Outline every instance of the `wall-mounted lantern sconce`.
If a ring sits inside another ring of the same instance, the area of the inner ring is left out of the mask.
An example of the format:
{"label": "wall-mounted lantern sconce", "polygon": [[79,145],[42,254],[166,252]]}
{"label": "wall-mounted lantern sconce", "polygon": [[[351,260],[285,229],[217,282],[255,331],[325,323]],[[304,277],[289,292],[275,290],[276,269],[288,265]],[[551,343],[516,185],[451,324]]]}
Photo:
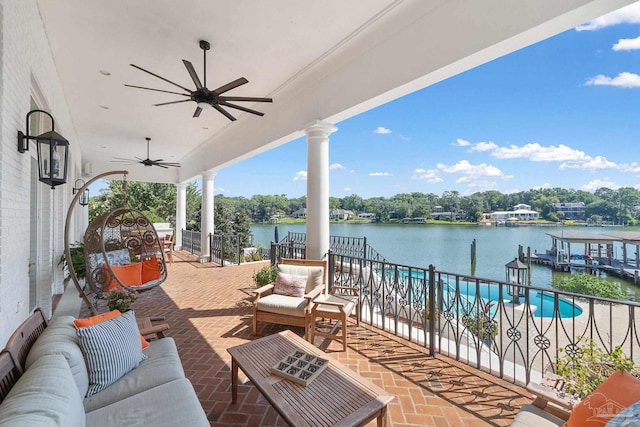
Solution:
{"label": "wall-mounted lantern sconce", "polygon": [[[68,152],[69,142],[62,136],[55,131],[54,119],[48,112],[41,110],[31,110],[26,117],[26,135],[18,130],[18,150],[21,154],[29,150],[29,140],[35,140],[37,145],[37,152],[39,176],[39,180],[51,186],[51,189],[58,185],[66,183],[68,159]],[[51,120],[51,130],[38,136],[31,136],[29,133],[29,117],[35,112],[47,114]]]}
{"label": "wall-mounted lantern sconce", "polygon": [[[86,188],[83,192],[78,201],[81,206],[87,206],[89,203],[89,188]],[[75,193],[81,189],[85,184],[85,182],[81,179],[77,179],[75,182],[73,190],[73,194],[77,194]]]}

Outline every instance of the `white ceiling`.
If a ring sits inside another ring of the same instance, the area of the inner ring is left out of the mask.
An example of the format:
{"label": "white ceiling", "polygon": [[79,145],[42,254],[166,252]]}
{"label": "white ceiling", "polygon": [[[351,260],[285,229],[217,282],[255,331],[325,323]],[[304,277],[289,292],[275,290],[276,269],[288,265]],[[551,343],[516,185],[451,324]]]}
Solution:
{"label": "white ceiling", "polygon": [[[540,0],[533,2],[506,0],[333,0],[311,1],[289,0],[181,0],[37,0],[74,125],[84,161],[90,161],[94,174],[124,168],[113,157],[146,157],[145,137],[151,137],[151,157],[182,163],[182,168],[166,169],[136,165],[127,166],[132,180],[183,182],[209,170],[216,170],[298,137],[314,120],[327,120],[335,123],[626,5],[634,0]],[[237,103],[265,113],[263,117],[228,109],[239,120],[231,122],[215,110],[204,110],[199,118],[192,118],[195,102],[156,107],[152,105],[184,98],[175,95],[125,87],[124,83],[179,92],[176,87],[128,65],[132,63],[189,88],[195,88],[181,60],[191,61],[202,81],[203,54],[197,43],[203,38],[213,46],[207,55],[207,86],[211,90],[243,76],[250,82],[224,94],[231,96],[273,97],[274,103]]]}

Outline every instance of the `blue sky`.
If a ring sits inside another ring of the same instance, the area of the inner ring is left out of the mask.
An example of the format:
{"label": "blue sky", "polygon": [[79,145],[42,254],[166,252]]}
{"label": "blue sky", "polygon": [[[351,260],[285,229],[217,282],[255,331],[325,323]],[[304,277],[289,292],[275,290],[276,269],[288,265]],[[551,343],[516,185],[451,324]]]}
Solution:
{"label": "blue sky", "polygon": [[[355,194],[365,198],[417,191],[440,194],[444,191],[457,190],[464,196],[477,191],[496,190],[506,193],[544,187],[562,187],[594,191],[598,188],[640,187],[640,6],[639,2],[630,6],[367,112],[337,124],[338,131],[330,136],[330,196],[340,197]],[[301,138],[277,148],[219,171],[215,178],[215,193],[232,197],[259,194],[285,194],[291,198],[306,194],[306,139]]]}

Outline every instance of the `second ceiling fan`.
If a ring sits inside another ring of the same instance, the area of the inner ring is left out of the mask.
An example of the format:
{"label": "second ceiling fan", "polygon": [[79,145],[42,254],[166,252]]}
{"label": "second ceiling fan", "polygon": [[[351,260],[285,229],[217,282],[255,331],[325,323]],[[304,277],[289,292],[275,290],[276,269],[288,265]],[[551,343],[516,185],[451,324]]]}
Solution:
{"label": "second ceiling fan", "polygon": [[199,117],[203,109],[207,108],[211,108],[215,109],[230,120],[235,122],[236,118],[222,107],[231,108],[261,116],[265,113],[237,105],[230,102],[273,102],[272,98],[233,96],[224,96],[223,94],[235,88],[248,83],[247,79],[243,77],[237,79],[213,90],[209,90],[206,86],[206,52],[211,49],[209,42],[200,39],[199,44],[204,53],[204,68],[203,75],[204,85],[198,76],[191,62],[183,59],[183,62],[196,88],[192,90],[167,79],[134,64],[129,64],[133,67],[171,84],[187,92],[183,93],[126,84],[124,86],[180,95],[188,98],[153,105],[160,106],[193,101],[198,105],[192,117]]}

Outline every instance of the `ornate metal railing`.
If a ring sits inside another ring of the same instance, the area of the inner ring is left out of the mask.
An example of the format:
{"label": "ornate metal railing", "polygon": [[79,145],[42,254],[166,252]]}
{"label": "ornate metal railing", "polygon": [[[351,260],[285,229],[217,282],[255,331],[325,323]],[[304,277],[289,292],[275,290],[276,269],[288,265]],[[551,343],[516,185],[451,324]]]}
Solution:
{"label": "ornate metal railing", "polygon": [[[361,237],[335,236],[330,236],[330,250],[335,254],[369,259],[371,260],[382,261],[386,260],[380,254],[367,243],[367,237]],[[292,257],[300,257],[304,258],[304,254],[306,251],[306,233],[288,232],[284,239],[276,245],[285,247],[284,252]]]}
{"label": "ornate metal railing", "polygon": [[182,229],[181,231],[182,237],[182,250],[187,251],[193,254],[197,255],[201,255],[201,234],[200,232]]}
{"label": "ornate metal railing", "polygon": [[222,266],[226,264],[240,264],[242,260],[242,248],[240,248],[240,235],[221,235],[209,234],[209,248],[210,246],[209,262],[214,262]]}
{"label": "ornate metal railing", "polygon": [[640,304],[627,301],[617,301],[551,290],[533,286],[516,288],[510,283],[439,271],[432,266],[427,269],[344,255],[330,256],[330,270],[335,272],[333,284],[358,288],[361,301],[361,321],[365,322],[428,348],[430,353],[441,353],[510,381],[523,384],[540,378],[546,370],[554,371],[558,357],[580,355],[591,341],[598,347],[610,352],[619,345],[626,355],[640,365]]}

